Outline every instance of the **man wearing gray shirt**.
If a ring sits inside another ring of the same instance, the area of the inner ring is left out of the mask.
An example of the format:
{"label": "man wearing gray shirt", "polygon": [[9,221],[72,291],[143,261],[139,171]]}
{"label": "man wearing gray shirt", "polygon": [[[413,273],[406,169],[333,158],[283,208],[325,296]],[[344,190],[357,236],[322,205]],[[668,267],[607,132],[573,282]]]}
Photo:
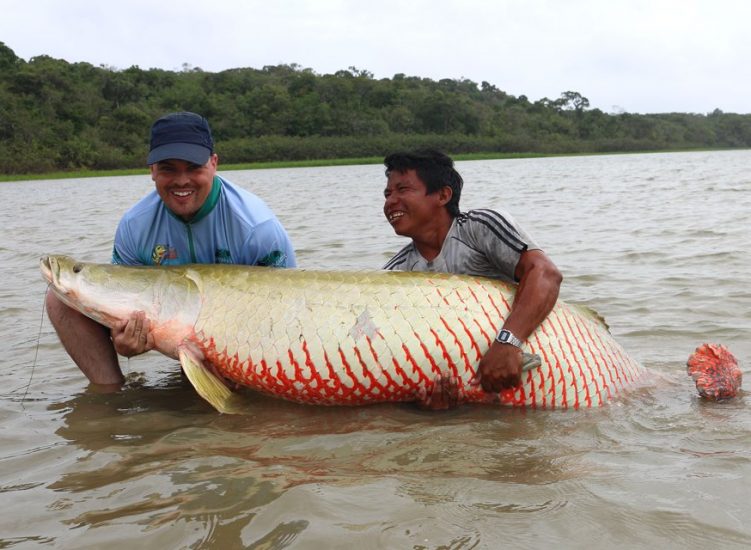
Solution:
{"label": "man wearing gray shirt", "polygon": [[558,297],[562,276],[555,265],[532,239],[506,212],[483,209],[460,212],[459,203],[463,182],[450,157],[438,151],[396,152],[385,158],[387,182],[384,192],[384,214],[397,234],[411,238],[411,242],[395,255],[383,268],[391,270],[444,272],[497,278],[517,285],[516,295],[510,312],[494,342],[481,360],[478,368],[479,382],[485,392],[496,392],[521,385],[523,343],[550,312]]}

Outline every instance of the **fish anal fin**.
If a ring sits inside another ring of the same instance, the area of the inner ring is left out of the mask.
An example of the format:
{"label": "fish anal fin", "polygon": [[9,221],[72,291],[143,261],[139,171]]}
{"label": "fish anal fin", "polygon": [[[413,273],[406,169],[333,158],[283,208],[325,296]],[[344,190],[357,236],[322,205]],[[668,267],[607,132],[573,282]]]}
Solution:
{"label": "fish anal fin", "polygon": [[700,396],[710,400],[717,400],[733,398],[737,395],[741,387],[742,373],[736,358],[725,346],[716,344],[702,344],[692,353],[687,362],[687,372],[693,378]]}
{"label": "fish anal fin", "polygon": [[225,414],[240,414],[244,412],[239,397],[228,388],[226,384],[206,368],[199,357],[189,349],[182,347],[178,349],[178,356],[184,372],[199,395],[207,401],[218,411]]}

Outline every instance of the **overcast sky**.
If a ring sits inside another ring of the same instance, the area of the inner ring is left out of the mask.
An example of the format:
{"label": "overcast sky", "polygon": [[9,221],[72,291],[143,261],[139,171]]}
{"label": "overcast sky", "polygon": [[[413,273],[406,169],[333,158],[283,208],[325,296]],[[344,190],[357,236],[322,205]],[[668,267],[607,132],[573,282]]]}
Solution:
{"label": "overcast sky", "polygon": [[590,105],[606,111],[639,113],[676,112],[708,113],[718,108],[726,112],[751,113],[751,0],[228,0],[1,0],[0,40],[26,61],[37,55],[122,69],[132,66],[181,70],[185,64],[213,72],[234,68],[295,63],[323,75],[352,67],[371,72],[375,78],[390,78],[399,73],[438,80],[445,78],[488,82],[514,96],[525,95],[531,100],[558,98],[563,91],[576,91],[589,99]]}

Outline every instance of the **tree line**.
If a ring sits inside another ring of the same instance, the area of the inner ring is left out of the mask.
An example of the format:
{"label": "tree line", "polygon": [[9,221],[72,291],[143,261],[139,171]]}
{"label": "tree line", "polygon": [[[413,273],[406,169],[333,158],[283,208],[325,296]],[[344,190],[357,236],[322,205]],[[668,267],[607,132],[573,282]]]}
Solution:
{"label": "tree line", "polygon": [[133,67],[123,70],[86,63],[73,63],[43,55],[24,61],[0,41],[0,171],[5,174],[38,173],[66,170],[135,168],[144,166],[151,122],[168,111],[191,110],[209,118],[222,163],[373,157],[404,148],[435,147],[450,153],[580,153],[751,147],[751,115],[715,111],[711,113],[611,114],[590,107],[588,99],[575,91],[564,91],[559,98],[530,101],[525,95],[513,96],[484,81],[479,84],[467,79],[432,79],[396,74],[391,78],[375,79],[371,73],[354,67],[323,75],[295,64],[233,69],[213,73],[186,65],[179,71]]}

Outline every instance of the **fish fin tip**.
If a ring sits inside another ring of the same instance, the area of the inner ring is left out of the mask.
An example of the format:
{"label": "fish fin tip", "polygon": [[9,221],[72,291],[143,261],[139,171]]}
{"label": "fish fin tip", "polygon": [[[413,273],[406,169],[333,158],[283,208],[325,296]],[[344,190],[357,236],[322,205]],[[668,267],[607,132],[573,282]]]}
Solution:
{"label": "fish fin tip", "polygon": [[741,389],[742,373],[736,358],[724,345],[705,343],[696,348],[687,361],[687,372],[693,379],[700,397],[710,400],[720,400],[734,398]]}
{"label": "fish fin tip", "polygon": [[237,395],[232,392],[220,379],[206,369],[201,362],[193,354],[181,348],[178,352],[179,360],[186,375],[200,396],[207,401],[219,412],[225,414],[243,414],[243,408]]}

